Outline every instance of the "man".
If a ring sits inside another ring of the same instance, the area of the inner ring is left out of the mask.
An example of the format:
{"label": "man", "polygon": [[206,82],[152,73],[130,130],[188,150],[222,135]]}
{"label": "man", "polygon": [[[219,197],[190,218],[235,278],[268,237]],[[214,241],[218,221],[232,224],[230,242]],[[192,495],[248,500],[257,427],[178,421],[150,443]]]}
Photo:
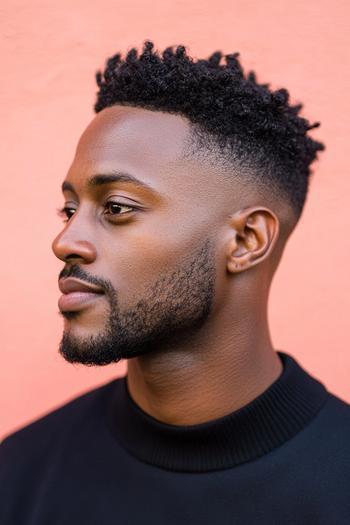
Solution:
{"label": "man", "polygon": [[119,53],[108,59],[104,73],[95,73],[99,91],[94,109],[97,114],[80,138],[74,158],[63,184],[64,206],[60,212],[66,223],[52,243],[53,252],[65,264],[59,276],[59,310],[65,324],[59,351],[68,362],[93,366],[128,360],[128,374],[89,391],[7,437],[1,446],[1,524],[10,524],[228,524],[350,524],[350,405],[331,393],[290,354],[273,348],[267,318],[269,288],[287,241],[300,218],[306,198],[312,162],[324,146],[307,135],[316,125],[299,116],[301,106],[290,105],[286,89],[274,91],[257,82],[254,73],[244,75],[236,53],[224,57],[217,51],[207,60],[193,60],[182,46],[155,52],[153,42],[146,41],[140,54],[133,47],[123,59]]}

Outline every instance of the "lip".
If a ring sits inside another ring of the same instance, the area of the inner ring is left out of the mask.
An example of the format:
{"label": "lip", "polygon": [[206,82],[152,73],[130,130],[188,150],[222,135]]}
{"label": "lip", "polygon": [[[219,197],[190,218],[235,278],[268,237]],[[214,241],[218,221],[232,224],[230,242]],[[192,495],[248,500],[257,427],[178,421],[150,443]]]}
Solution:
{"label": "lip", "polygon": [[99,288],[76,279],[72,278],[68,278],[64,279],[59,279],[59,290],[64,294],[58,299],[58,306],[61,311],[76,311],[82,308],[90,305],[104,296],[104,292]]}
{"label": "lip", "polygon": [[100,300],[105,295],[102,293],[98,293],[84,292],[79,291],[75,292],[71,292],[66,294],[61,295],[58,301],[58,306],[61,311],[76,311],[86,306],[90,305],[96,301]]}
{"label": "lip", "polygon": [[85,292],[101,294],[104,293],[102,289],[93,285],[89,284],[74,278],[66,278],[58,280],[58,284],[60,291],[64,294],[68,294],[72,292]]}

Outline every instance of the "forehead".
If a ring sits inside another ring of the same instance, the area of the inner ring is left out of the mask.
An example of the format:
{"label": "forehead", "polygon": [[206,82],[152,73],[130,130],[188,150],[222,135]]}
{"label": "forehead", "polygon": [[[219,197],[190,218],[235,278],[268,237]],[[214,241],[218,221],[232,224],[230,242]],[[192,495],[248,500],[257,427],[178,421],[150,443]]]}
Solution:
{"label": "forehead", "polygon": [[73,163],[70,170],[71,174],[90,175],[92,171],[99,171],[107,169],[123,169],[144,177],[168,166],[175,165],[181,158],[190,129],[188,120],[179,115],[133,107],[117,105],[103,109],[89,124],[79,139]]}
{"label": "forehead", "polygon": [[[129,106],[115,105],[103,110],[96,115],[81,135],[76,150],[75,156],[66,176],[65,180],[75,187],[78,193],[85,191],[88,179],[97,174],[105,174],[119,172],[130,174],[149,186],[168,201],[182,201],[190,200],[197,202],[207,200],[214,192],[218,200],[218,176],[221,172],[220,167],[195,156],[183,155],[184,151],[189,152],[187,147],[191,142],[191,130],[190,121],[181,115]],[[232,183],[225,181],[226,186],[222,188],[222,198],[232,199]]]}

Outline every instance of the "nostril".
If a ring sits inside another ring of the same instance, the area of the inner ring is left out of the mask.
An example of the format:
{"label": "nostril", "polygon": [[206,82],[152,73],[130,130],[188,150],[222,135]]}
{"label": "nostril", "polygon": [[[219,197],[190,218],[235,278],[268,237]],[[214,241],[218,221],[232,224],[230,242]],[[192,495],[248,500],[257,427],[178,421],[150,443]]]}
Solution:
{"label": "nostril", "polygon": [[77,254],[73,253],[74,254],[70,254],[65,257],[65,259],[70,260],[71,258],[76,259],[81,259],[81,256]]}

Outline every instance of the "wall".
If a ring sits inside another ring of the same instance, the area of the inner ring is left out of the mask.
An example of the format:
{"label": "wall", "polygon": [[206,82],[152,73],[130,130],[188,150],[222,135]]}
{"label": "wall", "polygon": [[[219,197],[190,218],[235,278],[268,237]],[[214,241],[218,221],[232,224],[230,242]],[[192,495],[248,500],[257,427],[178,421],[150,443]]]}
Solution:
{"label": "wall", "polygon": [[3,3],[0,12],[2,41],[0,46],[2,75],[1,134],[1,284],[1,363],[0,390],[1,434],[8,433],[80,393],[126,372],[126,362],[97,370],[67,363],[57,353],[63,323],[57,312],[57,278],[63,264],[51,252],[51,243],[62,225],[54,210],[62,204],[60,186],[72,159],[78,138],[94,115],[92,107],[97,89],[94,77],[95,70],[103,66],[106,57],[133,46],[140,47],[144,39],[151,38],[159,48],[183,42],[195,57],[206,56],[217,48],[227,52],[239,51],[245,69],[256,69],[259,81],[270,82],[274,88],[287,86],[295,102],[300,99],[305,105],[305,116],[311,120],[320,120],[323,126],[312,134],[326,143],[327,150],[317,164],[304,214],[287,247],[272,286],[269,315],[274,346],[292,354],[333,392],[350,402],[349,313],[350,309],[349,250],[349,181],[347,153],[349,101],[348,33],[349,3],[345,1],[315,0],[290,2],[285,0],[175,1],[155,0],[151,3],[135,0],[87,2],[82,0],[53,2],[34,0],[28,2],[11,0]]}

